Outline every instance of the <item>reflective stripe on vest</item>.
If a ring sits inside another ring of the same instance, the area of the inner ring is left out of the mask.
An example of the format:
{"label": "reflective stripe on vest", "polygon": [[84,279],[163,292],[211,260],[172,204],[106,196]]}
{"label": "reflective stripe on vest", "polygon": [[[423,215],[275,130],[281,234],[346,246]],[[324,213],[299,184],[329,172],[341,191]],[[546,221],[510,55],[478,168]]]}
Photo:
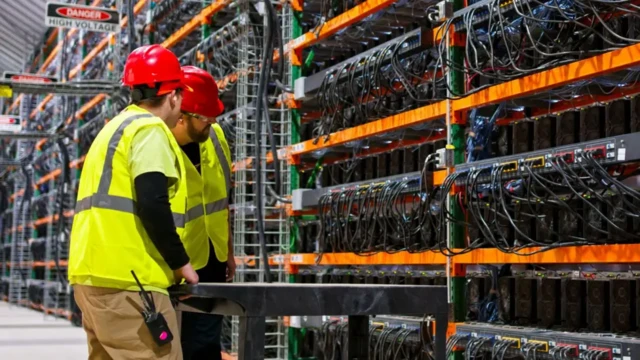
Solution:
{"label": "reflective stripe on vest", "polygon": [[[205,215],[205,211],[203,210],[203,206],[199,205],[189,209],[185,215],[177,213],[172,213],[174,221],[176,227],[184,228],[186,223],[197,219]],[[224,198],[219,200],[209,203],[204,206],[207,215],[223,210],[228,206],[228,198]]]}
{"label": "reflective stripe on vest", "polygon": [[214,129],[212,127],[210,133],[210,137],[214,145],[215,150],[223,171],[225,179],[227,193],[231,192],[231,170],[229,164],[222,148],[220,142]]}
{"label": "reflective stripe on vest", "polygon": [[184,228],[185,224],[193,220],[196,220],[204,215],[204,211],[202,205],[197,205],[188,210],[185,214],[173,213],[173,217],[176,227],[180,227]]}
{"label": "reflective stripe on vest", "polygon": [[109,141],[102,173],[97,192],[92,195],[79,200],[76,205],[75,214],[93,208],[101,208],[135,214],[136,205],[134,200],[117,196],[113,196],[108,194],[113,177],[113,161],[115,153],[123,135],[125,128],[137,119],[154,117],[150,113],[134,115],[124,120],[115,131]]}
{"label": "reflective stripe on vest", "polygon": [[[210,137],[212,141],[220,164],[224,175],[227,193],[231,190],[231,173],[229,164],[220,143],[215,130],[211,129],[210,133]],[[186,214],[172,213],[174,221],[176,227],[184,228],[187,223],[205,215],[202,206],[196,206],[188,210]],[[228,206],[228,198],[224,198],[204,205],[207,215],[223,210]]]}

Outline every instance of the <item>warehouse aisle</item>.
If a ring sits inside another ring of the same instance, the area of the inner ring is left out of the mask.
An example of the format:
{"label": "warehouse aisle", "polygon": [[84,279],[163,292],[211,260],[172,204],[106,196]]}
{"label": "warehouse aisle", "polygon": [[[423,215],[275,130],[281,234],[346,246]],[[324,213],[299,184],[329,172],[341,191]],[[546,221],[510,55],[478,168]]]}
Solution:
{"label": "warehouse aisle", "polygon": [[24,308],[14,307],[10,308],[6,302],[0,302],[0,358],[10,360],[33,360],[37,359],[58,360],[74,360],[87,359],[86,337],[82,328],[72,326],[69,321],[49,317],[45,319],[42,313]]}

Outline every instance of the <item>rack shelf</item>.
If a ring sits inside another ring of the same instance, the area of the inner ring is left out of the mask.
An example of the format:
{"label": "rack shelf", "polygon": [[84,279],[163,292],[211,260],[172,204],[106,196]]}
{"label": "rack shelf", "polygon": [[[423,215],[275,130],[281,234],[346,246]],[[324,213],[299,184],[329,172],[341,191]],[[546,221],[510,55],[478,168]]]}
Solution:
{"label": "rack shelf", "polygon": [[525,119],[537,119],[541,117],[552,115],[558,115],[564,112],[594,105],[606,104],[607,103],[624,98],[637,96],[640,92],[640,84],[624,87],[619,87],[609,94],[603,95],[584,95],[570,100],[558,102],[547,108],[541,108],[533,110],[527,118],[523,112],[515,113],[507,117],[497,120],[496,124],[501,125],[506,125],[510,123]]}
{"label": "rack shelf", "polygon": [[[465,97],[451,101],[451,111],[464,111],[543,92],[567,84],[636,66],[640,63],[640,43],[589,58],[547,70],[518,79],[495,85]],[[290,146],[293,164],[300,164],[300,156],[316,151],[330,148],[366,138],[370,138],[411,126],[446,116],[446,100],[382,119],[333,133],[329,136],[328,140],[309,140]],[[632,93],[639,93],[640,89],[634,88]],[[619,96],[626,96],[624,92]]]}
{"label": "rack shelf", "polygon": [[452,111],[462,111],[523,97],[545,91],[582,80],[633,67],[640,64],[640,43],[619,49],[550,69],[518,79],[495,85],[460,99],[452,100]]}
{"label": "rack shelf", "polygon": [[[368,16],[397,2],[397,0],[368,0],[356,6],[333,18],[320,26],[319,30],[311,31],[289,42],[284,48],[285,54],[290,52],[300,50],[311,46],[324,39],[353,24],[362,20]],[[274,58],[278,58],[277,52]]]}
{"label": "rack shelf", "polygon": [[[346,144],[350,142],[368,138],[372,138],[382,134],[408,127],[432,120],[444,118],[446,115],[446,102],[443,101],[382,119],[358,126],[350,128],[330,134],[327,138],[323,136],[319,141],[313,140],[305,141],[291,146],[291,152],[292,161],[295,165],[300,163],[300,156],[306,154],[316,151]],[[441,139],[441,135],[435,135],[432,140],[437,140]]]}
{"label": "rack shelf", "polygon": [[[507,254],[495,249],[477,249],[469,253],[454,257],[455,263],[467,265],[478,264],[499,264],[503,263],[518,264],[609,264],[640,263],[640,244],[616,244],[614,245],[594,245],[563,247],[525,256],[512,254]],[[537,248],[532,248],[529,252],[535,252]]]}
{"label": "rack shelf", "polygon": [[[43,176],[34,184],[34,189],[38,186],[42,185],[51,180],[56,178],[61,175],[61,169],[56,169]],[[83,156],[78,159],[74,160],[70,162],[69,167],[79,169],[84,162],[86,156]],[[10,196],[9,201],[13,201],[16,195],[16,194]],[[17,194],[18,195],[22,195],[22,191]]]}
{"label": "rack shelf", "polygon": [[442,265],[446,264],[446,257],[440,253],[432,252],[411,253],[404,251],[391,254],[389,253],[382,253],[364,254],[360,255],[353,253],[324,253],[317,262],[318,254],[290,254],[289,256],[275,257],[273,262],[276,264],[289,262],[292,265],[333,265],[337,266],[346,265]]}
{"label": "rack shelf", "polygon": [[[508,254],[496,249],[476,249],[464,254],[451,257],[453,265],[504,264],[640,264],[640,244],[613,244],[611,245],[592,245],[563,247],[535,253],[540,248],[531,248],[528,252],[533,254],[528,256],[524,250],[523,255]],[[291,254],[287,257],[283,258],[274,257],[274,264],[287,262],[292,265],[307,266],[324,265],[328,266],[349,265],[439,265],[446,264],[446,257],[440,253],[433,252],[410,253],[404,251],[391,254],[387,253],[376,253],[372,255],[357,255],[353,253],[326,253],[322,255],[321,261],[316,263],[317,254]]]}
{"label": "rack shelf", "polygon": [[195,16],[162,43],[162,46],[169,48],[173,47],[179,42],[201,26],[202,25],[207,23],[211,17],[231,3],[231,0],[218,0],[203,9],[200,13]]}

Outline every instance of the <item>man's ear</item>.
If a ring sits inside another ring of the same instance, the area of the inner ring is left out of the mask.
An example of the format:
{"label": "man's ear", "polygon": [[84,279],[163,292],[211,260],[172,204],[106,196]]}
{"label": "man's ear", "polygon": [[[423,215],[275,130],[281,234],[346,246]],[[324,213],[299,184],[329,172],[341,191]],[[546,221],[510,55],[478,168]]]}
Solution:
{"label": "man's ear", "polygon": [[171,108],[175,108],[175,107],[177,104],[178,100],[178,96],[180,96],[177,90],[173,90],[168,96],[169,100],[169,105],[170,103]]}

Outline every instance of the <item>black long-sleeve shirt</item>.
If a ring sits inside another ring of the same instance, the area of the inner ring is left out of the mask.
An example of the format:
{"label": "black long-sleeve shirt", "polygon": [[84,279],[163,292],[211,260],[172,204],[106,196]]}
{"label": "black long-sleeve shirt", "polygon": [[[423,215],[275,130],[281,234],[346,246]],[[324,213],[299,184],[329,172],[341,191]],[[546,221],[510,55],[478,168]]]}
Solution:
{"label": "black long-sleeve shirt", "polygon": [[137,176],[134,181],[135,190],[137,195],[137,213],[149,237],[171,269],[175,270],[180,268],[187,264],[190,260],[186,252],[179,236],[176,231],[168,195],[168,178],[163,174],[159,172],[149,172]]}

